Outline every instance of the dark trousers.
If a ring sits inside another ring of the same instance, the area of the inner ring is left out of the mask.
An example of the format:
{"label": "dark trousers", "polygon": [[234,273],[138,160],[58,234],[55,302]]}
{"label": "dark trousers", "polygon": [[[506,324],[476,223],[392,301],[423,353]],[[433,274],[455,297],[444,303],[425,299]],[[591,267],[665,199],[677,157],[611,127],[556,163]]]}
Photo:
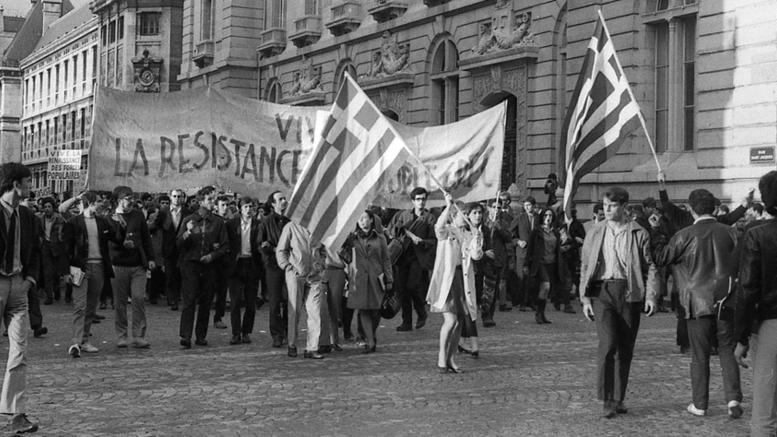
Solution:
{"label": "dark trousers", "polygon": [[34,330],[42,327],[43,321],[42,313],[41,312],[39,299],[36,287],[32,286],[28,291],[28,299],[29,319],[31,328]]}
{"label": "dark trousers", "polygon": [[41,249],[41,268],[43,276],[44,287],[47,299],[60,299],[60,273],[58,269],[59,262],[58,257],[54,256],[48,244],[44,243]]}
{"label": "dark trousers", "polygon": [[265,271],[265,280],[267,287],[266,294],[268,299],[269,309],[269,325],[270,333],[273,339],[283,339],[287,337],[286,333],[288,317],[286,299],[284,291],[285,283],[285,274],[280,268],[273,266],[266,266]]}
{"label": "dark trousers", "polygon": [[113,292],[112,288],[111,281],[108,280],[104,281],[102,290],[100,296],[100,304],[106,304],[109,299],[113,303]]}
{"label": "dark trousers", "polygon": [[[185,261],[181,265],[183,304],[180,325],[180,338],[191,339],[193,326],[197,340],[206,338],[208,326],[210,308],[215,287],[216,274],[215,268],[195,261]],[[195,324],[195,312],[196,314],[196,327]]]}
{"label": "dark trousers", "polygon": [[428,286],[428,272],[422,268],[417,259],[415,259],[411,262],[402,262],[396,266],[396,270],[394,287],[402,303],[402,326],[412,326],[412,317],[414,307],[419,319],[425,319],[427,315],[425,300]]}
{"label": "dark trousers", "polygon": [[215,306],[214,317],[214,323],[223,319],[226,309],[226,298],[228,290],[228,286],[231,281],[224,274],[224,266],[220,265],[217,269],[216,274]]}
{"label": "dark trousers", "polygon": [[483,321],[488,321],[493,319],[496,306],[496,295],[501,277],[501,267],[496,266],[486,262],[481,268],[481,272],[476,274],[476,297],[478,305],[481,311]]}
{"label": "dark trousers", "polygon": [[156,303],[159,297],[164,292],[165,282],[165,273],[161,267],[162,266],[157,266],[155,269],[151,270],[149,279],[147,282],[146,288],[147,294],[151,303]]}
{"label": "dark trousers", "polygon": [[[232,332],[233,336],[252,333],[256,311],[256,301],[259,281],[258,272],[251,258],[238,258],[236,269],[230,283],[229,293],[230,292],[231,307],[230,311]],[[241,319],[240,308],[242,304],[245,308],[241,324]]]}
{"label": "dark trousers", "polygon": [[605,281],[600,285],[594,285],[594,294],[599,294],[593,301],[599,343],[598,350],[598,371],[597,386],[599,399],[606,401],[623,401],[626,393],[631,362],[633,357],[633,351],[640,321],[640,314],[643,304],[639,302],[627,302],[625,297],[626,293],[626,281]]}
{"label": "dark trousers", "polygon": [[348,308],[347,303],[347,297],[343,297],[341,305],[342,325],[344,336],[352,336],[352,332],[351,327],[354,314],[355,310]]}
{"label": "dark trousers", "polygon": [[722,369],[723,385],[727,403],[733,400],[742,402],[739,367],[734,358],[734,351],[736,343],[733,333],[733,321],[716,320],[714,316],[706,316],[687,320],[688,336],[690,343],[692,360],[690,369],[691,373],[692,397],[695,407],[704,410],[708,409],[709,395],[709,379],[710,373],[709,364],[711,347],[714,346],[714,339],[717,338],[720,363]]}
{"label": "dark trousers", "polygon": [[181,296],[181,273],[178,264],[177,256],[164,257],[165,275],[165,293],[168,305],[177,304]]}

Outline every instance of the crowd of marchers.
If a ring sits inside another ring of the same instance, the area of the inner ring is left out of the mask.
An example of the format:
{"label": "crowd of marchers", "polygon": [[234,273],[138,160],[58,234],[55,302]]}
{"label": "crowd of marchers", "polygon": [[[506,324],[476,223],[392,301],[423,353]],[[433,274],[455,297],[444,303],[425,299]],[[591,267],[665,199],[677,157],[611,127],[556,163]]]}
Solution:
{"label": "crowd of marchers", "polygon": [[[533,198],[506,191],[485,202],[460,203],[446,193],[444,208],[426,209],[429,192],[419,187],[409,193],[413,208],[397,211],[374,207],[364,211],[341,247],[328,248],[312,240],[309,230],[285,216],[288,203],[285,193],[276,190],[263,202],[246,195],[227,194],[209,186],[189,194],[179,188],[163,194],[134,193],[131,187],[119,186],[109,193],[87,191],[60,202],[54,196],[35,199],[29,191],[29,169],[18,164],[4,164],[0,169],[5,226],[0,226],[0,298],[11,344],[0,413],[14,414],[14,429],[33,429],[24,412],[24,397],[27,324],[36,338],[47,334],[40,307],[63,299],[73,307],[72,339],[67,353],[74,358],[99,352],[93,343],[93,325],[105,319],[97,311],[111,306],[115,313],[114,331],[115,347],[151,348],[145,307],[161,303],[180,313],[179,338],[183,349],[207,346],[208,328],[231,329],[230,345],[251,344],[256,310],[266,305],[273,348],[287,347],[288,357],[298,357],[298,342],[304,342],[303,358],[317,359],[341,350],[345,342],[357,341],[365,355],[377,351],[380,318],[392,316],[393,301],[399,301],[397,332],[423,329],[431,312],[442,314],[437,367],[440,373],[460,373],[457,356],[481,357],[478,327],[494,327],[496,311],[533,311],[536,324],[548,324],[547,303],[560,312],[574,313],[573,296],[578,296],[584,317],[598,324],[597,385],[605,419],[628,413],[624,401],[641,315],[671,309],[677,313],[677,340],[681,353],[691,353],[692,396],[687,412],[703,417],[709,406],[709,356],[720,356],[728,414],[734,419],[743,415],[739,368],[750,350],[755,374],[752,419],[753,435],[770,435],[777,427],[774,408],[777,389],[772,375],[777,362],[777,296],[773,264],[777,250],[777,171],[764,175],[759,184],[762,203],[753,202],[753,190],[731,212],[707,189],[692,190],[685,206],[670,201],[663,177],[659,176],[658,198],[634,203],[624,188],[608,188],[586,223],[562,211],[557,179],[550,174],[545,189],[548,197],[543,206]],[[300,339],[300,323],[308,329]]]}

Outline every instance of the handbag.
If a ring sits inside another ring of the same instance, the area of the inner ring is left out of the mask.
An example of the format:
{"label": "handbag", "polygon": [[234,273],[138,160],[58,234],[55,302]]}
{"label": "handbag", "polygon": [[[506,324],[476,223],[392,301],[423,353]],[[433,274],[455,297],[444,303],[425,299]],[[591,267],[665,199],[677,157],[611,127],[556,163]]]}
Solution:
{"label": "handbag", "polygon": [[401,302],[396,292],[392,291],[385,292],[383,299],[381,304],[380,313],[381,318],[387,319],[391,319],[396,316],[399,311],[401,307]]}

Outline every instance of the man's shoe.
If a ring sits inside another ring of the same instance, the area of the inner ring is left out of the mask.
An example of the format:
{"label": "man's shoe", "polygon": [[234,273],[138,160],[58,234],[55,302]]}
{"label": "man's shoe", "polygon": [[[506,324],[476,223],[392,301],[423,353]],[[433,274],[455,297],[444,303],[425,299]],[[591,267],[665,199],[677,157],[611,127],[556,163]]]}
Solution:
{"label": "man's shoe", "polygon": [[49,297],[50,298],[46,298],[44,302],[44,305],[49,305],[53,304],[53,299]]}
{"label": "man's shoe", "polygon": [[231,345],[235,345],[243,343],[242,342],[240,335],[233,335],[231,339],[229,344]]}
{"label": "man's shoe", "polygon": [[318,350],[318,353],[323,354],[327,354],[331,353],[332,350],[331,345],[322,345],[324,346],[320,346]]}
{"label": "man's shoe", "polygon": [[294,346],[289,346],[288,349],[287,355],[290,357],[294,358],[298,356],[298,352],[296,347]]}
{"label": "man's shoe", "polygon": [[242,343],[246,344],[250,344],[252,341],[249,334],[243,334],[242,339]]}
{"label": "man's shoe", "polygon": [[68,351],[68,353],[71,357],[75,358],[79,358],[80,356],[80,349],[79,345],[75,344],[71,345]]}
{"label": "man's shoe", "polygon": [[710,349],[710,356],[715,356],[719,355],[718,348],[717,346],[712,346]]}
{"label": "man's shoe", "polygon": [[101,322],[101,320],[96,318],[90,323],[95,324],[100,324]]}
{"label": "man's shoe", "polygon": [[84,343],[83,342],[80,346],[81,351],[87,353],[95,353],[99,352],[99,349],[88,342]]}
{"label": "man's shoe", "polygon": [[344,340],[347,341],[353,341],[354,339],[354,337],[352,333],[350,332],[346,333],[344,333]]}
{"label": "man's shoe", "polygon": [[616,417],[617,413],[614,401],[604,401],[602,413],[601,417],[606,419],[610,419]]}
{"label": "man's shoe", "polygon": [[176,304],[172,304],[170,308],[172,312],[173,311],[178,311],[178,305]]}
{"label": "man's shoe", "polygon": [[398,326],[396,329],[397,332],[401,332],[412,331],[412,326],[403,324],[403,325]]}
{"label": "man's shoe", "polygon": [[262,297],[258,297],[256,301],[256,308],[257,310],[261,308],[265,303],[265,301]]}
{"label": "man's shoe", "polygon": [[576,312],[573,308],[571,304],[568,304],[564,306],[564,308],[563,312],[569,314],[576,314]]}
{"label": "man's shoe", "polygon": [[39,338],[48,333],[48,329],[45,327],[39,327],[35,329],[34,330],[34,336],[35,338]]}
{"label": "man's shoe", "polygon": [[415,324],[415,329],[420,329],[424,327],[428,316],[425,316],[418,319],[416,325]]}
{"label": "man's shoe", "polygon": [[272,347],[275,348],[281,348],[283,343],[283,340],[279,338],[274,338],[272,343]]}
{"label": "man's shoe", "polygon": [[195,340],[195,344],[199,346],[207,346],[208,344],[207,340],[203,338],[201,339],[197,339]]}
{"label": "man's shoe", "polygon": [[333,344],[332,346],[332,350],[338,352],[339,352],[343,351],[343,348],[338,344]]}
{"label": "man's shoe", "polygon": [[728,415],[733,419],[738,419],[743,415],[744,411],[739,401],[732,400],[728,404]]}
{"label": "man's shoe", "polygon": [[324,357],[323,355],[315,351],[306,351],[308,350],[304,351],[303,356],[304,358],[313,359],[323,359]]}
{"label": "man's shoe", "polygon": [[680,346],[680,350],[679,353],[682,354],[686,354],[688,353],[690,349],[689,346]]}
{"label": "man's shoe", "polygon": [[484,319],[483,322],[482,321],[484,327],[495,327],[496,325],[496,323],[490,318],[486,319]]}
{"label": "man's shoe", "polygon": [[181,346],[185,349],[191,349],[192,345],[191,340],[187,338],[181,338],[180,343]]}
{"label": "man's shoe", "polygon": [[117,342],[117,347],[120,348],[124,348],[128,347],[128,342],[126,338],[120,338]]}
{"label": "man's shoe", "polygon": [[622,401],[619,401],[616,403],[615,410],[618,414],[626,414],[628,413],[628,409],[627,409]]}
{"label": "man's shoe", "polygon": [[690,403],[686,409],[690,414],[701,417],[706,415],[706,410],[699,409],[695,407],[694,403]]}
{"label": "man's shoe", "polygon": [[38,424],[30,422],[27,418],[25,414],[15,414],[11,422],[11,429],[14,434],[32,433],[38,430]]}
{"label": "man's shoe", "polygon": [[133,343],[133,347],[139,349],[145,349],[150,348],[150,343],[144,338],[136,338]]}
{"label": "man's shoe", "polygon": [[214,322],[214,327],[218,329],[226,329],[227,327],[227,325],[225,324],[220,320]]}

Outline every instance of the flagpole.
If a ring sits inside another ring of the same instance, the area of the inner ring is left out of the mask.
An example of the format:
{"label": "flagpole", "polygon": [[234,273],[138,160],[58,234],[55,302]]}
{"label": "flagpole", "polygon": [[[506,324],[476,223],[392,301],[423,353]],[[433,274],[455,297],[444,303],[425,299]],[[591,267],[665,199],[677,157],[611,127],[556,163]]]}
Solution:
{"label": "flagpole", "polygon": [[[627,89],[631,98],[637,105],[639,109],[637,114],[646,136],[650,148],[659,172],[660,174],[663,170],[657,157],[657,153],[647,128],[643,113],[632,91],[631,86],[627,83]],[[605,20],[601,12],[601,9],[597,9],[598,16],[602,23],[605,33],[611,42],[612,38],[607,27]],[[621,73],[625,76],[625,73],[621,64],[616,50],[613,50],[613,54],[617,65]]]}

